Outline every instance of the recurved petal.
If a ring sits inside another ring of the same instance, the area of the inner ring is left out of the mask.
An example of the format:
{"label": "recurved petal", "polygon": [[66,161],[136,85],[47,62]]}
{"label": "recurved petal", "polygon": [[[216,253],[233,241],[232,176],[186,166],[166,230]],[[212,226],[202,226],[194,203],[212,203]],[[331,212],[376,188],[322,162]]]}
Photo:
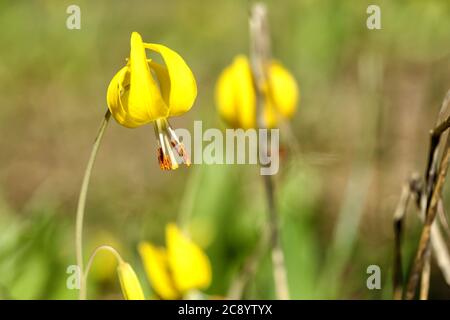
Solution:
{"label": "recurved petal", "polygon": [[299,98],[299,90],[295,79],[288,70],[283,67],[280,63],[273,61],[269,66],[268,70],[269,86],[269,91],[273,103],[279,113],[285,117],[290,118],[294,115]]}
{"label": "recurved petal", "polygon": [[157,295],[163,299],[175,299],[180,298],[180,293],[176,289],[170,275],[169,266],[165,249],[156,247],[146,242],[142,242],[138,249],[149,281],[153,289],[157,294]]}
{"label": "recurved petal", "polygon": [[129,300],[144,300],[145,298],[139,281],[133,269],[129,264],[124,262],[120,262],[117,268],[120,283],[124,299]]}
{"label": "recurved petal", "polygon": [[128,67],[124,67],[118,71],[114,76],[110,82],[107,91],[107,104],[110,111],[114,118],[121,124],[125,119],[125,112],[122,107],[121,102],[121,98],[124,93],[126,87],[129,82],[129,78]]}
{"label": "recurved petal", "polygon": [[116,74],[111,81],[108,87],[107,94],[107,104],[110,111],[112,115],[118,123],[126,127],[132,128],[137,127],[141,125],[146,123],[148,121],[141,121],[138,119],[131,117],[128,112],[128,105],[129,85],[130,79],[128,66],[126,66],[121,69]]}
{"label": "recurved petal", "polygon": [[170,81],[170,76],[168,70],[165,66],[155,62],[150,59],[148,59],[148,64],[150,68],[155,74],[159,82],[160,91],[163,99],[166,104],[170,109],[170,90],[171,86]]}
{"label": "recurved petal", "polygon": [[223,119],[226,123],[232,127],[237,127],[239,122],[237,113],[236,102],[236,93],[234,89],[233,79],[233,71],[232,67],[227,67],[221,73],[216,84],[215,92],[215,96],[216,104],[219,114]]}
{"label": "recurved petal", "polygon": [[163,94],[168,96],[168,103],[170,110],[170,116],[176,116],[185,113],[192,107],[197,95],[197,88],[195,79],[193,73],[180,55],[167,47],[159,44],[145,43],[145,47],[160,54],[165,62],[167,73],[164,72],[159,68],[154,69],[157,75]]}
{"label": "recurved petal", "polygon": [[138,122],[148,122],[168,116],[169,109],[162,97],[158,86],[151,74],[147,60],[145,49],[141,36],[137,32],[133,32],[131,38],[131,47],[129,63],[130,65],[130,87],[128,99],[127,112],[131,118],[135,119]]}
{"label": "recurved petal", "polygon": [[238,109],[237,112],[239,120],[239,126],[245,129],[254,128],[256,124],[256,99],[251,69],[249,62],[246,56],[242,55],[238,55],[234,60],[232,68],[233,68],[234,88],[236,95],[236,105]]}
{"label": "recurved petal", "polygon": [[183,293],[184,293],[192,289],[203,289],[208,287],[211,281],[211,268],[209,260],[205,253],[194,243],[188,238],[173,224],[168,224],[166,228],[166,240],[168,251],[168,260],[176,287]]}

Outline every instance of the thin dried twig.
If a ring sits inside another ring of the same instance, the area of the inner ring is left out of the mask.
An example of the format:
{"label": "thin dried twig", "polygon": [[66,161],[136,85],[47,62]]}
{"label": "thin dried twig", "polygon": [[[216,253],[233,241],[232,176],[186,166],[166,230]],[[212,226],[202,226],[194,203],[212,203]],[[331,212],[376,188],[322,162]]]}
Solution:
{"label": "thin dried twig", "polygon": [[[402,265],[401,242],[406,214],[411,198],[413,198],[420,211],[420,201],[422,189],[420,180],[417,174],[413,174],[407,183],[404,184],[398,205],[395,211],[394,216],[394,265],[393,284],[394,290],[393,297],[396,301],[402,299],[403,291],[403,276]],[[431,233],[431,240],[432,254],[435,258],[438,266],[442,273],[446,282],[450,287],[450,254],[443,236],[436,221],[432,224]],[[429,277],[427,277],[427,271],[425,271],[425,280],[421,284],[421,297],[425,298],[425,292],[428,292],[429,284]],[[438,214],[446,214],[441,212],[444,210],[441,199],[438,205]],[[422,224],[425,218],[419,214]]]}
{"label": "thin dried twig", "polygon": [[[447,135],[447,141],[443,149],[443,154],[439,164],[439,146],[443,135],[450,126],[450,117],[448,113],[450,98],[450,89],[442,104],[435,127],[430,133],[430,144],[426,169],[424,176],[424,184],[420,183],[419,179],[413,177],[402,189],[402,193],[394,215],[394,232],[395,238],[394,251],[394,299],[400,299],[402,295],[402,280],[403,282],[401,251],[401,235],[409,198],[414,195],[416,204],[419,209],[419,216],[424,224],[417,254],[409,279],[406,298],[411,299],[415,296],[415,290],[421,273],[421,284],[420,299],[428,299],[431,265],[430,260],[433,253],[446,280],[450,285],[450,254],[438,226],[434,221],[437,212],[444,227],[446,227],[446,218],[441,198],[441,194],[448,166],[449,156],[449,135]],[[432,249],[430,249],[430,238]]]}
{"label": "thin dried twig", "polygon": [[[421,201],[421,217],[425,222],[427,214],[436,185],[437,174],[439,166],[438,165],[439,145],[443,134],[450,127],[450,117],[446,116],[450,95],[450,91],[448,91],[444,99],[439,112],[435,128],[430,133],[430,146],[427,167],[425,174],[425,183]],[[425,300],[428,298],[430,276],[431,270],[431,250],[428,244],[423,257],[423,268],[421,278],[421,282],[420,299]],[[441,201],[439,195],[438,206]],[[447,134],[447,140],[449,137]]]}
{"label": "thin dried twig", "polygon": [[[436,123],[435,128],[430,131],[430,144],[428,156],[427,166],[425,172],[425,193],[423,193],[427,200],[428,205],[436,179],[437,168],[438,162],[438,149],[439,143],[444,132],[450,125],[450,117],[445,118],[446,113],[449,105],[450,99],[450,89],[446,95],[441,106]],[[423,208],[425,214],[427,206]]]}
{"label": "thin dried twig", "polygon": [[[263,90],[263,86],[267,79],[266,70],[267,62],[270,61],[270,41],[267,17],[267,9],[262,3],[257,3],[252,6],[249,21],[251,44],[251,62],[254,81],[256,89],[257,103],[258,127],[265,128],[266,126],[263,120],[263,115],[262,108],[264,101]],[[271,176],[263,175],[268,204],[270,235],[270,241],[272,252],[272,260],[276,293],[278,298],[284,300],[289,299],[289,294],[284,255],[281,244],[280,231],[279,214],[275,202],[275,186]],[[264,151],[263,154],[268,154]]]}
{"label": "thin dried twig", "polygon": [[404,184],[400,198],[399,202],[395,211],[394,216],[393,222],[394,226],[394,270],[393,277],[394,291],[393,298],[396,300],[401,300],[403,293],[403,270],[402,265],[401,242],[403,231],[404,221],[408,207],[409,202],[413,194],[413,190],[415,186],[418,182],[418,176],[413,174],[408,182]]}
{"label": "thin dried twig", "polygon": [[[435,218],[439,201],[440,201],[442,191],[445,181],[449,164],[450,157],[449,138],[447,140],[444,151],[439,167],[439,175],[438,175],[432,192],[430,202],[427,201],[427,207],[424,224],[421,235],[418,248],[409,279],[406,294],[406,299],[413,299],[415,295],[417,285],[419,280],[419,276],[422,271],[423,267],[426,262],[426,255],[430,241],[431,227]],[[442,126],[439,125],[437,130],[432,131],[431,135],[434,136],[434,132],[440,132],[441,135],[445,131]],[[438,143],[434,146],[432,145],[429,153],[435,155]],[[450,121],[448,117],[444,123],[447,123],[450,127]]]}
{"label": "thin dried twig", "polygon": [[448,239],[449,237],[450,239],[450,227],[445,209],[441,200],[438,207],[438,216],[440,224],[443,228]]}
{"label": "thin dried twig", "polygon": [[448,248],[446,243],[435,220],[432,226],[431,231],[431,243],[433,251],[433,254],[446,282],[449,287],[450,285],[450,256]]}
{"label": "thin dried twig", "polygon": [[425,252],[423,269],[422,272],[421,278],[420,295],[419,294],[420,300],[427,300],[428,298],[430,284],[431,268],[431,249],[429,245],[426,252]]}
{"label": "thin dried twig", "polygon": [[402,298],[403,282],[402,259],[401,252],[401,241],[403,230],[404,219],[411,193],[410,190],[409,183],[406,183],[403,187],[399,202],[396,210],[394,214],[394,267],[393,280],[394,292],[393,297],[395,300],[399,300]]}

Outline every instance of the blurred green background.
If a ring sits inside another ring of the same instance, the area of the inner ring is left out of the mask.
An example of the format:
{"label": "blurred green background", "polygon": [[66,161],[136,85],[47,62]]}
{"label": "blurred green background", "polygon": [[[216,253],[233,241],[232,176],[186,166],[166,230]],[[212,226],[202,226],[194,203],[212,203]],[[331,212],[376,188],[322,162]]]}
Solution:
{"label": "blurred green background", "polygon": [[[298,143],[299,153],[289,151],[276,178],[278,206],[281,212],[282,234],[292,298],[388,299],[392,297],[392,257],[393,243],[392,216],[403,183],[412,171],[424,171],[429,130],[434,124],[441,102],[450,84],[450,1],[348,1],[286,0],[268,2],[273,54],[296,76],[301,88],[302,99],[291,127],[297,142],[282,131],[281,138],[285,147]],[[22,1],[0,0],[0,130],[0,299],[73,299],[78,292],[66,289],[66,267],[75,263],[74,230],[76,204],[82,177],[96,131],[106,109],[106,90],[110,80],[129,54],[129,38],[132,31],[138,31],[147,42],[163,43],[181,54],[195,73],[199,90],[197,101],[189,113],[172,121],[174,127],[192,128],[194,120],[204,120],[203,126],[225,128],[215,111],[214,86],[220,72],[237,53],[248,53],[248,22],[249,2],[236,0],[222,1]],[[183,226],[209,255],[213,268],[213,282],[206,293],[224,297],[245,259],[253,250],[267,218],[262,181],[257,166],[196,165],[171,172],[160,172],[156,159],[156,143],[151,125],[129,131],[113,121],[107,131],[94,170],[87,202],[84,236],[85,258],[95,246],[106,243],[115,246],[137,271],[148,297],[152,295],[136,247],[138,241],[147,240],[164,245],[164,225],[182,219]],[[88,298],[113,299],[121,297],[113,259],[106,254],[99,257],[89,278]],[[267,252],[245,291],[244,298],[275,298],[270,258]],[[415,210],[410,210],[405,237],[405,271],[416,248],[420,226]],[[450,298],[450,291],[437,267],[433,263],[430,298]],[[368,30],[366,9],[369,4],[379,4],[382,14],[382,30]],[[382,290],[368,290],[366,268],[372,264],[380,265],[382,273]],[[81,7],[81,30],[68,30],[66,9],[71,3]]]}

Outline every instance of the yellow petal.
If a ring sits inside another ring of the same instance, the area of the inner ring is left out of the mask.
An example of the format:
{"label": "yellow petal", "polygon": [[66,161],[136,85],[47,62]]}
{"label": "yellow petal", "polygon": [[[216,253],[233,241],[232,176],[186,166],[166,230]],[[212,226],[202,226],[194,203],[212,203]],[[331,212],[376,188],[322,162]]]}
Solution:
{"label": "yellow petal", "polygon": [[197,95],[197,88],[195,79],[190,69],[183,59],[179,54],[163,45],[147,43],[146,42],[145,47],[160,54],[165,62],[167,72],[161,73],[159,68],[155,69],[160,85],[163,96],[168,96],[168,105],[170,109],[170,116],[176,116],[185,113],[192,107]]}
{"label": "yellow petal", "polygon": [[141,37],[137,32],[133,32],[131,38],[131,48],[129,64],[130,64],[130,85],[128,103],[125,108],[130,117],[137,122],[149,122],[160,118],[167,117],[169,110],[162,97],[158,86],[151,74],[147,60],[144,45]]}
{"label": "yellow petal", "polygon": [[168,259],[175,285],[183,293],[184,293],[192,289],[204,289],[208,287],[211,281],[211,268],[209,260],[205,253],[199,247],[183,234],[181,232],[174,224],[168,224],[166,228],[166,240],[168,252]]}
{"label": "yellow petal", "polygon": [[239,55],[234,60],[233,67],[234,89],[236,93],[236,106],[238,109],[239,126],[245,129],[254,128],[256,124],[256,99],[252,75],[251,68],[247,57],[243,55]]}
{"label": "yellow petal", "polygon": [[144,300],[145,298],[141,286],[137,277],[133,269],[129,264],[124,262],[120,262],[117,268],[117,270],[124,299],[129,300]]}
{"label": "yellow petal", "polygon": [[237,112],[236,103],[236,99],[233,81],[234,81],[233,72],[232,67],[226,67],[220,75],[217,82],[215,90],[215,98],[217,107],[219,114],[228,125],[232,127],[237,127],[239,122]]}
{"label": "yellow petal", "polygon": [[162,248],[158,248],[146,242],[144,242],[139,245],[139,252],[141,256],[148,279],[153,289],[157,294],[157,295],[163,299],[175,299],[180,298],[180,293],[175,288],[170,275],[166,251]]}
{"label": "yellow petal", "polygon": [[271,99],[278,112],[283,116],[287,118],[291,118],[295,112],[299,97],[299,90],[296,82],[294,78],[280,63],[273,61],[270,65],[268,71],[268,76]]}
{"label": "yellow petal", "polygon": [[264,125],[267,128],[274,128],[277,126],[278,120],[277,114],[272,102],[270,99],[266,99],[264,103],[263,113]]}
{"label": "yellow petal", "polygon": [[114,118],[122,125],[126,116],[121,104],[121,100],[125,90],[125,88],[129,83],[129,76],[128,67],[124,67],[115,74],[108,87],[107,94],[107,104],[110,111]]}
{"label": "yellow petal", "polygon": [[162,97],[166,104],[170,109],[170,78],[169,73],[166,67],[149,59],[148,60],[148,66],[149,64],[150,69],[154,71],[159,82],[160,90]]}
{"label": "yellow petal", "polygon": [[128,112],[129,81],[130,81],[129,71],[129,67],[125,66],[120,70],[116,74],[111,81],[108,88],[107,93],[107,104],[110,111],[112,115],[118,123],[126,127],[132,128],[140,126],[148,122],[145,120],[140,120],[132,117]]}

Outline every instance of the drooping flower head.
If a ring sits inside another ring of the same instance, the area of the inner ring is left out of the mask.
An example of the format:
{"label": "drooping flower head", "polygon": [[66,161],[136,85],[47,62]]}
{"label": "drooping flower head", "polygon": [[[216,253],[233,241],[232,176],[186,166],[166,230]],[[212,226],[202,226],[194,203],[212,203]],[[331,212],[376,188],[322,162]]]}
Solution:
{"label": "drooping flower head", "polygon": [[127,263],[123,261],[120,261],[118,266],[117,271],[119,278],[121,288],[124,299],[129,300],[144,300],[145,298],[139,281],[136,274],[131,266]]}
{"label": "drooping flower head", "polygon": [[[219,113],[229,126],[236,128],[255,128],[257,125],[257,111],[255,86],[250,64],[246,56],[242,55],[238,55],[234,59],[231,65],[225,68],[219,77],[216,87],[216,102]],[[262,118],[264,126],[270,128],[276,127],[280,119],[285,118],[291,118],[295,113],[299,97],[299,91],[298,86],[293,76],[279,62],[272,60],[266,67],[265,73],[267,77],[266,83],[262,84],[263,97],[262,106]]]}
{"label": "drooping flower head", "polygon": [[[174,169],[178,168],[177,154],[183,163],[190,166],[190,161],[183,145],[179,140],[167,119],[172,116],[178,116],[188,111],[192,106],[196,98],[197,92],[196,81],[190,69],[180,55],[163,45],[150,43],[144,43],[139,33],[133,32],[131,36],[131,50],[126,66],[119,70],[110,82],[107,93],[107,104],[112,115],[119,124],[129,128],[135,128],[153,122],[155,127],[155,131],[159,145],[158,152],[158,158],[162,169]],[[163,65],[147,57],[147,50],[160,55],[165,65]]]}

